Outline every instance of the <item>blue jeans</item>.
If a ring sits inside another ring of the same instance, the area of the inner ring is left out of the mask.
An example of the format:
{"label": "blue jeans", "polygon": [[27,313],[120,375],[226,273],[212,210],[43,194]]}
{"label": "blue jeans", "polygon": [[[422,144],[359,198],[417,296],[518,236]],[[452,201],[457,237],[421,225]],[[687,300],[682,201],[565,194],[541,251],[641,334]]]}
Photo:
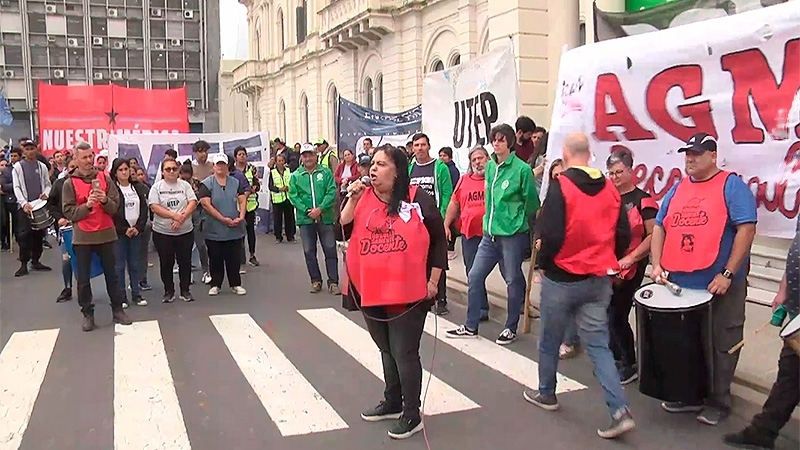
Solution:
{"label": "blue jeans", "polygon": [[72,281],[73,279],[73,271],[71,259],[66,247],[66,244],[62,242],[61,244],[62,266],[62,275],[65,288],[71,289],[73,285]]}
{"label": "blue jeans", "polygon": [[576,346],[580,344],[580,339],[578,333],[578,328],[577,324],[575,320],[570,320],[566,328],[563,340],[563,343],[572,346]]}
{"label": "blue jeans", "polygon": [[523,253],[528,236],[525,232],[509,236],[483,236],[479,244],[477,252],[468,276],[468,303],[467,318],[465,326],[471,330],[477,330],[481,314],[481,309],[487,302],[486,279],[498,263],[501,273],[507,285],[508,309],[508,316],[504,327],[516,332],[520,316],[524,303],[526,284],[522,269]]}
{"label": "blue jeans", "polygon": [[[461,238],[462,256],[464,261],[467,278],[474,262],[482,236],[475,236],[468,239],[462,236]],[[488,311],[489,309],[488,296],[484,296],[481,301],[481,311]]]}
{"label": "blue jeans", "polygon": [[133,237],[128,237],[124,234],[120,234],[116,243],[116,262],[115,267],[118,281],[121,291],[123,299],[127,298],[126,293],[125,273],[126,267],[128,271],[131,289],[131,298],[136,298],[140,296],[140,290],[139,281],[142,280],[142,272],[141,261],[142,247],[145,243],[141,234]]}
{"label": "blue jeans", "polygon": [[322,277],[317,258],[317,240],[321,244],[325,258],[328,285],[339,283],[338,266],[338,256],[336,248],[336,244],[334,228],[334,224],[325,224],[316,223],[312,224],[299,226],[305,260],[308,272],[312,282],[322,282]]}
{"label": "blue jeans", "polygon": [[608,309],[612,293],[611,279],[607,277],[593,277],[577,282],[565,283],[552,281],[545,276],[542,279],[540,308],[541,320],[539,346],[539,390],[544,394],[554,394],[556,390],[556,377],[559,360],[559,348],[570,322],[574,321],[578,325],[580,338],[594,366],[595,374],[603,389],[607,406],[612,414],[627,406],[614,358],[609,346]]}

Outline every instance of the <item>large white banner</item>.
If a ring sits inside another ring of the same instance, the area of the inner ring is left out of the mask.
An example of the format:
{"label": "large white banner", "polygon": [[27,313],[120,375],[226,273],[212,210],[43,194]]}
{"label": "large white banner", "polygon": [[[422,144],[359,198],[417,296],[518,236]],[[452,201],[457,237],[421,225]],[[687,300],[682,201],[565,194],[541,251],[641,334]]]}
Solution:
{"label": "large white banner", "polygon": [[519,85],[512,43],[509,39],[508,44],[449,69],[428,74],[423,81],[422,116],[422,129],[430,138],[432,156],[438,157],[438,149],[448,146],[453,148],[454,161],[461,172],[465,172],[469,165],[468,158],[469,150],[477,145],[487,146],[487,150],[492,151],[488,136],[492,127],[504,123],[514,126],[519,110]]}
{"label": "large white banner", "polygon": [[569,132],[582,132],[589,136],[595,158],[592,164],[603,170],[609,152],[624,146],[633,152],[635,160],[635,179],[639,186],[660,201],[674,184],[684,176],[684,157],[675,151],[692,135],[702,131],[718,137],[718,161],[723,168],[739,174],[751,187],[759,206],[758,234],[785,238],[794,237],[800,199],[800,11],[795,1],[763,9],[651,33],[606,41],[577,48],[563,53],[547,151],[549,162],[561,157],[563,139]]}

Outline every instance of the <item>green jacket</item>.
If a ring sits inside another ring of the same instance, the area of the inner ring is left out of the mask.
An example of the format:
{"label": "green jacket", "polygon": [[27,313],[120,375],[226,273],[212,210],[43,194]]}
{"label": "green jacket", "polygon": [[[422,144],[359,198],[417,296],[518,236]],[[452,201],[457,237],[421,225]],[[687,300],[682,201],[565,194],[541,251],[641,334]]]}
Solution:
{"label": "green jacket", "polygon": [[532,171],[529,165],[520,159],[513,152],[498,166],[497,157],[494,153],[487,164],[485,173],[486,185],[485,199],[486,209],[483,224],[484,235],[497,236],[507,236],[527,232],[529,228],[528,218],[534,216],[540,205]]}
{"label": "green jacket", "polygon": [[[435,181],[434,186],[435,200],[442,216],[444,217],[449,203],[453,193],[453,186],[447,165],[437,158],[434,163],[434,175]],[[409,165],[409,175],[411,174],[416,162],[412,161]]]}
{"label": "green jacket", "polygon": [[289,200],[296,210],[296,225],[309,225],[315,222],[307,215],[307,211],[314,208],[322,208],[321,223],[326,224],[335,224],[335,211],[336,187],[333,174],[328,168],[319,164],[310,174],[305,167],[301,166],[290,176],[288,195]]}

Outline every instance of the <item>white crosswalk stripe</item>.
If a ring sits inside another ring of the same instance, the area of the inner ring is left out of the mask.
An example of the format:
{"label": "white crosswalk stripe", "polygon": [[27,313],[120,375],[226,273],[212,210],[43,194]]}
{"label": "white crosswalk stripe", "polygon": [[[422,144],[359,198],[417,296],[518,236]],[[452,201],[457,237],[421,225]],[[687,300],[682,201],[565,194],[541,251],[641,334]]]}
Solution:
{"label": "white crosswalk stripe", "polygon": [[[274,423],[272,434],[289,437],[347,430],[360,418],[335,393],[337,378],[367,381],[373,377],[383,380],[383,368],[379,352],[365,328],[356,322],[358,315],[348,316],[333,308],[299,309],[293,323],[306,343],[333,342],[332,351],[349,357],[336,359],[347,370],[358,371],[331,377],[320,376],[326,369],[304,375],[298,367],[309,369],[308,361],[292,361],[292,352],[298,349],[277,337],[271,337],[250,314],[211,315],[204,324],[203,341],[217,348],[216,358],[227,351],[232,359],[219,358],[212,366],[217,379],[231,379],[231,385],[216,393],[232,400],[234,405],[248,405],[251,415],[263,411],[267,414],[256,423],[268,420]],[[197,398],[186,398],[198,390],[215,390],[204,378],[188,382],[195,391],[186,391],[187,377],[195,377],[192,359],[187,357],[186,341],[176,343],[157,320],[115,327],[113,342],[113,373],[105,378],[113,381],[113,397],[107,397],[113,404],[113,444],[115,450],[161,449],[166,450],[191,450],[196,421],[188,420],[197,409]],[[0,354],[0,450],[20,450],[27,428],[37,429],[35,408],[42,395],[42,386],[47,384],[47,370],[66,370],[58,366],[59,356],[74,349],[64,347],[64,340],[77,339],[68,333],[60,336],[60,329],[14,332]],[[427,315],[424,332],[458,352],[456,359],[469,358],[522,386],[537,388],[537,362],[484,338],[465,340],[445,339],[445,331],[456,326],[447,320]],[[423,369],[423,390],[428,386],[423,413],[428,416],[467,412],[492,406],[487,403],[482,406],[446,382],[455,375],[447,370],[435,375]],[[588,389],[583,384],[559,374],[558,394]],[[238,415],[236,410],[212,411],[208,414]],[[106,357],[96,354],[94,362]]]}

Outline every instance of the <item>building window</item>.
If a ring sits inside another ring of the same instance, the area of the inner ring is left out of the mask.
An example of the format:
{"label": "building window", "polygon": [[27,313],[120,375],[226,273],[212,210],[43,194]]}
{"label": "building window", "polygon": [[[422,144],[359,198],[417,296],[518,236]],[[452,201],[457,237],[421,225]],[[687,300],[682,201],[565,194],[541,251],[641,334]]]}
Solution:
{"label": "building window", "polygon": [[451,57],[449,67],[451,67],[451,68],[460,64],[461,62],[460,54],[456,53]]}
{"label": "building window", "polygon": [[284,15],[282,9],[278,10],[276,25],[276,31],[278,34],[278,39],[279,51],[282,52],[285,50],[284,25]]}
{"label": "building window", "polygon": [[336,86],[332,84],[329,89],[328,98],[329,124],[329,134],[331,138],[335,140],[338,139],[338,110],[339,94]]}
{"label": "building window", "polygon": [[300,100],[300,106],[301,128],[301,136],[305,143],[310,141],[310,134],[309,130],[310,126],[309,115],[309,108],[308,99],[304,92],[303,94],[302,92]]}
{"label": "building window", "polygon": [[586,24],[584,23],[580,23],[579,28],[579,46],[582,46],[586,44],[587,39],[587,35]]}
{"label": "building window", "polygon": [[384,108],[383,93],[383,78],[382,74],[378,74],[375,79],[375,109],[379,111],[383,112]]}
{"label": "building window", "polygon": [[372,79],[368,77],[364,80],[364,85],[362,93],[363,106],[370,109],[374,109],[374,87]]}
{"label": "building window", "polygon": [[278,116],[278,125],[280,137],[285,141],[286,141],[288,137],[286,131],[287,128],[286,123],[286,108],[285,103],[282,99],[279,101]]}
{"label": "building window", "polygon": [[300,6],[296,7],[296,36],[298,44],[304,42],[307,36],[308,17],[307,10],[307,4],[306,0],[303,0]]}
{"label": "building window", "polygon": [[431,72],[436,72],[443,71],[445,68],[444,64],[441,60],[437,59],[432,63],[431,68]]}
{"label": "building window", "polygon": [[256,24],[255,37],[255,59],[257,60],[261,60],[262,56],[261,55],[261,38],[262,40],[261,31],[261,27],[259,23],[257,26]]}

